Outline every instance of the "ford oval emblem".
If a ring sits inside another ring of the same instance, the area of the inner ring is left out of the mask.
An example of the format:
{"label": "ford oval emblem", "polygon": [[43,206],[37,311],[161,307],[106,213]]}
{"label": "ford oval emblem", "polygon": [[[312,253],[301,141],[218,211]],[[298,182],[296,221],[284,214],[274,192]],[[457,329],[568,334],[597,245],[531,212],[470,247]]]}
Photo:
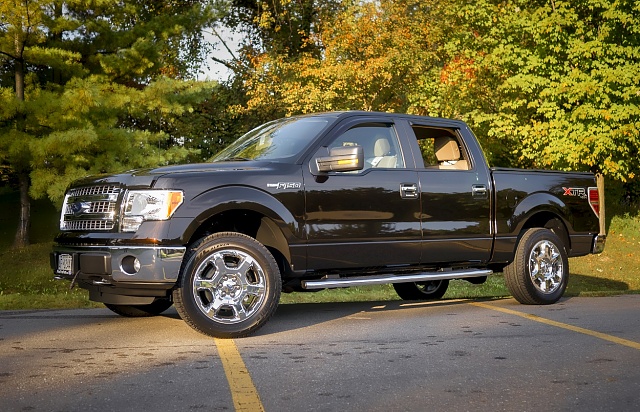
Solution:
{"label": "ford oval emblem", "polygon": [[88,212],[90,208],[90,203],[88,202],[75,202],[70,205],[70,209],[73,215],[77,216],[82,214]]}

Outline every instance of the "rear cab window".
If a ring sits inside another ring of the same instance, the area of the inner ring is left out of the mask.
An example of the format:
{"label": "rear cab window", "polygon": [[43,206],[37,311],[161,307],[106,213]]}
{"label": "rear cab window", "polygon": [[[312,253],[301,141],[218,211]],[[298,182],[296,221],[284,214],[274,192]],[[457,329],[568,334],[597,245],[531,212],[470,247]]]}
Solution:
{"label": "rear cab window", "polygon": [[436,127],[417,124],[411,124],[411,128],[417,141],[423,163],[424,168],[439,170],[470,170],[472,167],[468,151],[457,129],[440,127]]}

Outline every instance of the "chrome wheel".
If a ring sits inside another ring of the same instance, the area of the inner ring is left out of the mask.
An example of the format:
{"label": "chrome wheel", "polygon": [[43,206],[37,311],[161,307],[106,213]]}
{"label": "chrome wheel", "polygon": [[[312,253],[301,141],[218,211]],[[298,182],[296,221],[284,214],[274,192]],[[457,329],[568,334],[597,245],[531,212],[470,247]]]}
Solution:
{"label": "chrome wheel", "polygon": [[536,243],[531,250],[528,262],[530,276],[535,288],[541,292],[546,294],[553,293],[561,286],[564,273],[564,268],[562,256],[557,246],[553,243],[547,240],[543,240]]}
{"label": "chrome wheel", "polygon": [[568,258],[566,250],[560,238],[550,230],[545,228],[530,228],[525,231],[520,240],[515,251],[514,260],[504,268],[504,276],[506,285],[513,296],[519,302],[525,304],[551,304],[557,302],[562,296],[567,286],[570,275]]}
{"label": "chrome wheel", "polygon": [[193,278],[193,297],[199,309],[209,318],[217,322],[225,324],[233,324],[241,322],[255,314],[261,306],[266,294],[265,277],[264,270],[252,256],[242,251],[231,249],[224,249],[216,252],[200,263]]}
{"label": "chrome wheel", "polygon": [[282,286],[279,268],[271,252],[257,240],[246,235],[234,232],[220,232],[203,237],[192,244],[185,255],[177,287],[172,291],[173,301],[176,309],[183,320],[197,331],[218,338],[236,338],[249,335],[264,325],[275,312],[277,308]]}

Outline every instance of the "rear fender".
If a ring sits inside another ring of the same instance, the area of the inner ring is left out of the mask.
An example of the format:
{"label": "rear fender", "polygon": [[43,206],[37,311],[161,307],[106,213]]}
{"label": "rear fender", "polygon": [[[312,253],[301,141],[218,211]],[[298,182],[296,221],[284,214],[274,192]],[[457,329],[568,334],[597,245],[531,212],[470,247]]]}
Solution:
{"label": "rear fender", "polygon": [[523,230],[534,216],[543,213],[549,213],[560,219],[568,231],[572,231],[570,223],[573,219],[570,208],[562,201],[558,198],[550,194],[541,192],[532,194],[523,199],[515,208],[511,217],[508,219],[507,224],[510,233],[517,235]]}

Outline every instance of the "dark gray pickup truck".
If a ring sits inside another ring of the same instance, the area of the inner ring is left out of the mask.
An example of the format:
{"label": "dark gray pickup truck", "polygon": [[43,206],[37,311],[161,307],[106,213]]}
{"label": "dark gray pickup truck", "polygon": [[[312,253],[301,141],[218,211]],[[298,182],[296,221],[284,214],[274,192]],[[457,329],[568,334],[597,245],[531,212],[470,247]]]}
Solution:
{"label": "dark gray pickup truck", "polygon": [[593,174],[490,168],[474,135],[465,123],[453,120],[373,112],[337,112],[286,118],[264,124],[241,137],[207,163],[162,167],[106,176],[89,177],[74,183],[66,193],[51,264],[57,279],[64,278],[89,291],[90,298],[125,316],[156,316],[173,305],[188,324],[200,332],[217,337],[239,337],[252,333],[265,323],[276,310],[281,292],[302,291],[370,284],[392,283],[402,299],[435,299],[443,297],[451,278],[481,283],[493,272],[504,272],[508,287],[517,300],[526,304],[550,304],[562,297],[569,278],[568,257],[602,252],[606,237],[599,233],[599,196]]}

